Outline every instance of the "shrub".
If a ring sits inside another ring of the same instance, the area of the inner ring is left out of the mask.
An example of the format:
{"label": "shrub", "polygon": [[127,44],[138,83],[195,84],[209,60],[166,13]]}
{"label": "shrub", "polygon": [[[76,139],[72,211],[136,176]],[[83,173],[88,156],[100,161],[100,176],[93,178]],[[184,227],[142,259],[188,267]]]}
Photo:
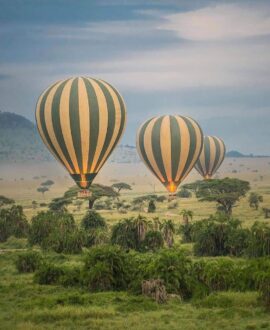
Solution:
{"label": "shrub", "polygon": [[85,264],[83,272],[83,279],[84,283],[90,290],[94,291],[117,290],[121,290],[127,288],[129,280],[129,266],[128,255],[120,248],[116,246],[104,246],[100,247],[95,247],[90,250],[85,259]]}
{"label": "shrub", "polygon": [[10,236],[14,236],[18,238],[26,237],[29,229],[29,225],[25,216],[23,212],[23,207],[19,205],[15,205],[10,208],[0,210],[0,242],[5,242]]}
{"label": "shrub", "polygon": [[134,224],[134,219],[130,218],[132,219],[124,219],[123,221],[119,222],[112,227],[111,243],[114,244],[119,245],[124,248],[133,249],[138,249],[139,247],[139,240],[138,233]]}
{"label": "shrub", "polygon": [[82,273],[82,271],[80,267],[76,267],[72,266],[74,267],[67,267],[63,268],[63,273],[59,278],[59,283],[65,287],[68,287],[77,286],[81,285],[82,279],[81,271]]}
{"label": "shrub", "polygon": [[221,214],[217,214],[216,216],[211,216],[209,219],[202,221],[201,225],[197,228],[195,235],[194,253],[198,256],[222,256],[230,254],[233,255],[239,255],[243,253],[247,243],[247,236],[246,232],[241,229],[239,220],[227,217]]}
{"label": "shrub", "polygon": [[38,269],[35,274],[34,277],[34,281],[39,284],[58,284],[60,279],[60,277],[64,275],[64,270],[62,267],[58,266],[48,263],[43,263]]}
{"label": "shrub", "polygon": [[86,234],[85,232],[84,246],[89,247],[96,245],[105,244],[109,242],[109,236],[107,228],[101,227],[102,228],[97,228],[89,230]]}
{"label": "shrub", "polygon": [[106,227],[106,222],[104,218],[98,213],[96,211],[90,210],[92,211],[88,211],[87,213],[84,217],[81,222],[81,227],[86,230],[92,229],[95,228]]}
{"label": "shrub", "polygon": [[18,272],[23,273],[33,272],[36,271],[41,264],[42,260],[40,253],[33,251],[28,251],[30,252],[25,252],[18,255],[16,261],[15,260],[15,265],[18,271]]}
{"label": "shrub", "polygon": [[260,295],[260,299],[261,299],[264,305],[267,309],[270,309],[270,271],[266,272],[261,272],[263,271],[256,273],[256,286],[259,291]]}
{"label": "shrub", "polygon": [[148,206],[148,213],[154,213],[156,209],[156,208],[154,200],[150,200]]}
{"label": "shrub", "polygon": [[71,214],[64,212],[59,212],[57,213],[50,211],[46,212],[40,212],[37,216],[33,217],[29,237],[29,242],[31,245],[38,244],[45,250],[52,250],[58,253],[77,253],[81,252],[84,241],[84,237],[81,231],[78,230],[75,224],[74,218]]}
{"label": "shrub", "polygon": [[158,202],[162,202],[162,203],[167,200],[167,197],[163,195],[159,196],[157,196],[156,201]]}
{"label": "shrub", "polygon": [[251,226],[250,234],[248,239],[248,243],[246,251],[248,256],[251,257],[260,257],[269,256],[270,254],[270,227],[265,224],[257,222],[256,221],[252,227]]}
{"label": "shrub", "polygon": [[147,250],[155,251],[163,247],[164,243],[163,237],[160,231],[148,231],[145,236],[145,238],[143,242],[144,249]]}
{"label": "shrub", "polygon": [[153,279],[160,279],[164,281],[165,286],[168,293],[175,293],[181,295],[181,297],[186,298],[191,297],[192,289],[192,281],[190,275],[191,264],[191,260],[185,256],[183,252],[178,250],[168,249],[160,250],[160,251],[148,266],[148,276]]}

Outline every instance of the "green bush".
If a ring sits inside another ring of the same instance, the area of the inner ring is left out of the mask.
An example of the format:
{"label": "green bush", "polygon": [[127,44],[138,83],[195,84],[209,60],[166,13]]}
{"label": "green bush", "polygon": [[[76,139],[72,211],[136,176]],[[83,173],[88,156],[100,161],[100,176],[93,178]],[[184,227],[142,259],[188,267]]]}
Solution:
{"label": "green bush", "polygon": [[154,200],[150,200],[148,206],[148,213],[154,213],[156,209],[156,206]]}
{"label": "green bush", "polygon": [[164,243],[164,240],[162,235],[160,231],[148,231],[145,236],[143,243],[144,250],[156,251],[157,250],[163,247]]}
{"label": "green bush", "polygon": [[265,307],[269,310],[270,308],[270,271],[266,272],[261,272],[263,271],[256,273],[256,287],[259,291],[260,295],[260,299],[261,299]]}
{"label": "green bush", "polygon": [[35,273],[34,277],[34,281],[37,283],[42,285],[47,284],[58,284],[62,275],[64,275],[64,270],[62,267],[54,265],[54,264],[47,263],[43,263],[37,270]]}
{"label": "green bush", "polygon": [[29,242],[31,245],[38,244],[45,250],[52,250],[58,253],[79,253],[82,251],[82,247],[84,243],[84,236],[82,232],[77,229],[74,219],[72,215],[66,212],[55,212],[49,211],[47,212],[40,212],[37,216],[33,217],[30,229],[29,238]]}
{"label": "green bush", "polygon": [[131,218],[129,219],[125,219],[117,223],[112,227],[111,242],[113,244],[119,245],[124,248],[131,249],[139,249],[139,245],[140,243],[138,235],[138,232],[134,224],[134,220],[135,219]]}
{"label": "green bush", "polygon": [[0,211],[0,242],[5,242],[10,236],[14,236],[18,238],[26,237],[28,233],[29,228],[29,224],[28,223],[25,215],[24,215],[22,206],[18,205],[14,205],[10,208],[2,209]]}
{"label": "green bush", "polygon": [[167,292],[181,295],[182,298],[186,298],[191,297],[192,293],[192,279],[190,276],[191,264],[191,260],[185,256],[183,252],[178,250],[170,249],[163,249],[154,257],[148,266],[148,274],[149,278],[156,279],[162,279],[166,287]]}
{"label": "green bush", "polygon": [[59,284],[64,285],[62,286],[67,287],[80,286],[82,283],[82,271],[80,267],[76,267],[72,266],[74,267],[67,267],[63,268],[63,273],[59,278]]}
{"label": "green bush", "polygon": [[128,254],[121,249],[120,247],[116,246],[105,246],[99,247],[93,247],[88,253],[85,259],[85,264],[83,272],[83,280],[85,285],[92,291],[118,290],[122,290],[127,288],[129,281],[130,276],[129,273],[129,265]]}
{"label": "green bush", "polygon": [[92,229],[104,227],[106,227],[106,222],[104,218],[98,213],[96,211],[90,210],[92,211],[88,211],[86,215],[84,217],[81,222],[81,227],[87,231],[87,230]]}
{"label": "green bush", "polygon": [[226,216],[221,214],[217,214],[201,222],[196,229],[194,235],[195,244],[194,245],[194,251],[195,255],[200,256],[215,256],[236,255],[240,255],[244,253],[247,243],[248,236],[247,232],[241,228],[241,224],[239,220],[231,218],[227,218]]}
{"label": "green bush", "polygon": [[30,252],[25,252],[18,255],[16,261],[15,260],[15,265],[18,271],[18,272],[23,273],[33,272],[36,271],[41,264],[42,262],[42,258],[40,254],[40,253],[33,251],[28,251]]}
{"label": "green bush", "polygon": [[250,234],[248,238],[248,243],[247,247],[246,252],[249,257],[262,257],[269,256],[270,254],[270,227],[263,223],[255,222],[253,226],[251,227]]}
{"label": "green bush", "polygon": [[100,245],[108,243],[110,238],[109,239],[109,234],[107,229],[106,227],[102,227],[100,228],[96,228],[92,229],[85,233],[84,234],[84,246],[89,247],[96,245]]}

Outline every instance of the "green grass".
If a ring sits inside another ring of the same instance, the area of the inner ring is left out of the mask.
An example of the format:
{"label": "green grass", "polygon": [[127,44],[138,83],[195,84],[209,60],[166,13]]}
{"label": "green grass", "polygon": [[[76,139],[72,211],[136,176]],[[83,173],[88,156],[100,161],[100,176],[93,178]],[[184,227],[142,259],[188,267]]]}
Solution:
{"label": "green grass", "polygon": [[[148,298],[137,296],[124,292],[89,293],[85,290],[76,288],[66,288],[59,286],[42,286],[33,283],[33,274],[18,274],[14,266],[14,262],[18,252],[0,252],[0,329],[106,329],[134,329],[138,330],[177,329],[270,329],[270,317],[259,304],[256,292],[239,293],[235,292],[222,292],[211,295],[201,300],[184,302],[172,297],[167,304],[159,305]],[[45,257],[58,264],[77,264],[81,262],[82,256],[57,255],[52,253]]]}

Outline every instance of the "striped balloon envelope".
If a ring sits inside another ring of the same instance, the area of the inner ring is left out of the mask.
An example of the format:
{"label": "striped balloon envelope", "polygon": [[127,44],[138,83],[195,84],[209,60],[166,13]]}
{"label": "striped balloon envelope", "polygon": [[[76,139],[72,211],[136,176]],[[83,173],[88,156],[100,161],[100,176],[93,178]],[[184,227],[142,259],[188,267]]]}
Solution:
{"label": "striped balloon envelope", "polygon": [[159,117],[155,117],[142,124],[137,133],[137,149],[141,158],[147,166],[165,187],[170,193],[174,193],[179,185],[185,178],[193,168],[201,152],[203,140],[203,136],[202,131],[197,122],[190,118],[177,115],[167,115]]}
{"label": "striped balloon envelope", "polygon": [[44,91],[37,102],[36,111],[36,119],[38,130],[43,141],[51,152],[63,165],[80,188],[87,189],[117,144],[125,128],[126,112],[124,101],[118,91],[108,83],[102,80],[85,77],[76,77],[57,82]]}
{"label": "striped balloon envelope", "polygon": [[212,136],[205,136],[204,139],[203,148],[200,156],[195,166],[196,170],[206,179],[210,179],[215,173],[218,169],[222,163],[225,157],[225,154],[226,150],[224,142],[219,138]]}

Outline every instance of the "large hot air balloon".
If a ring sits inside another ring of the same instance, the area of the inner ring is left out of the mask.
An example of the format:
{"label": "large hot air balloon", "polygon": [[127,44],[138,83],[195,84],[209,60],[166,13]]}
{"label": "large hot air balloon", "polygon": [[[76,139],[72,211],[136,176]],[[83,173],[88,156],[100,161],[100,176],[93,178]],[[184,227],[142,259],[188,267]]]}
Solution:
{"label": "large hot air balloon", "polygon": [[189,173],[195,164],[201,152],[203,140],[203,135],[200,127],[197,122],[190,118],[177,115],[173,116],[169,115],[159,117],[155,117],[142,124],[138,131],[137,138],[137,149],[140,156],[147,166],[154,174],[170,193],[174,193],[179,185]]}
{"label": "large hot air balloon", "polygon": [[205,136],[204,139],[203,148],[200,156],[195,166],[196,170],[206,179],[210,179],[215,173],[218,169],[222,163],[225,157],[225,153],[226,151],[224,142],[219,138],[212,136]]}
{"label": "large hot air balloon", "polygon": [[87,189],[117,144],[124,130],[126,117],[126,111],[124,102],[118,91],[108,83],[102,80],[85,77],[77,77],[59,81],[54,84],[44,91],[37,102],[36,111],[36,119],[38,130],[43,141],[51,152],[64,166],[81,189]]}

